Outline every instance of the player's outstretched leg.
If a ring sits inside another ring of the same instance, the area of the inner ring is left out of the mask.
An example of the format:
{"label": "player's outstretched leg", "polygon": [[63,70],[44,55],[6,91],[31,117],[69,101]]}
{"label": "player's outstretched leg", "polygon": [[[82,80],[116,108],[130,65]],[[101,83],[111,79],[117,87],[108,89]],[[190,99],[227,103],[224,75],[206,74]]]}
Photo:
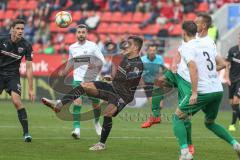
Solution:
{"label": "player's outstretched leg", "polygon": [[187,133],[187,131],[184,124],[184,119],[180,119],[178,115],[174,114],[173,117],[172,122],[173,120],[173,131],[175,135],[178,140],[178,142],[180,146],[181,153],[180,160],[189,160],[193,159],[193,157],[188,148]]}
{"label": "player's outstretched leg", "polygon": [[213,121],[206,121],[205,124],[206,127],[219,137],[227,142],[233,146],[233,148],[237,153],[239,160],[240,160],[240,145],[238,141],[232,137],[232,135],[222,126],[218,124]]}

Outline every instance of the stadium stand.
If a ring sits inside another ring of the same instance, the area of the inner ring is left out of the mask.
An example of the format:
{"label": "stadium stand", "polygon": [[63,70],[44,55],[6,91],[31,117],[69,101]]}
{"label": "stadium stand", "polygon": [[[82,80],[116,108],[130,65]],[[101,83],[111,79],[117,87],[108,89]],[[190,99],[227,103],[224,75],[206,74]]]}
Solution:
{"label": "stadium stand", "polygon": [[[210,0],[201,0],[193,1],[194,7],[189,9],[189,3],[184,0],[174,0],[170,1],[164,0],[130,0],[126,1],[120,0],[121,1],[107,0],[91,0],[87,1],[69,0],[17,0],[0,1],[0,34],[6,34],[6,32],[9,27],[7,21],[14,19],[17,17],[27,17],[26,21],[33,24],[32,33],[33,31],[32,37],[27,37],[33,44],[34,49],[38,50],[42,46],[46,46],[49,40],[55,45],[55,51],[59,50],[59,45],[64,42],[66,48],[75,41],[72,27],[80,22],[85,22],[96,10],[96,14],[100,16],[100,21],[97,25],[96,29],[91,30],[89,38],[91,40],[97,40],[96,36],[100,37],[100,41],[103,43],[107,40],[117,41],[119,35],[135,34],[150,38],[157,35],[161,29],[166,29],[169,33],[169,35],[175,37],[181,35],[181,22],[185,19],[193,20],[198,12],[212,12],[215,8],[219,8],[225,3],[236,2],[233,0],[220,0],[215,3]],[[58,28],[54,22],[55,14],[61,10],[67,10],[72,14],[73,22],[71,26],[66,29]],[[41,34],[44,29],[41,25],[43,20],[47,24],[46,28],[50,29],[49,35],[44,35],[50,39],[44,40],[41,38],[35,38],[40,31]],[[151,13],[156,5],[159,7],[157,11],[159,11],[153,21],[146,24],[143,28],[139,28],[140,24],[151,18]],[[59,41],[55,41],[60,32],[65,38]],[[85,13],[86,17],[82,17]],[[20,14],[22,9],[22,15]]]}

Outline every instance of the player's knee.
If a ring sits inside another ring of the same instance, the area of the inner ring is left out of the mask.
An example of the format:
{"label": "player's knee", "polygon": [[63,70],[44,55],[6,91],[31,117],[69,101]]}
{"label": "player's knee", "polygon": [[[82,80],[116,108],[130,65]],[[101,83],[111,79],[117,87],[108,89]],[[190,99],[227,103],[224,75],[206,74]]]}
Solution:
{"label": "player's knee", "polygon": [[216,122],[213,120],[208,119],[207,121],[206,119],[204,123],[206,128],[211,129],[213,124]]}
{"label": "player's knee", "polygon": [[239,98],[236,96],[234,96],[232,102],[233,106],[235,104],[239,104]]}
{"label": "player's knee", "polygon": [[179,118],[180,119],[186,119],[188,116],[178,108],[177,108],[175,113]]}
{"label": "player's knee", "polygon": [[12,102],[17,109],[21,108],[22,106],[21,100],[19,99],[12,99]]}

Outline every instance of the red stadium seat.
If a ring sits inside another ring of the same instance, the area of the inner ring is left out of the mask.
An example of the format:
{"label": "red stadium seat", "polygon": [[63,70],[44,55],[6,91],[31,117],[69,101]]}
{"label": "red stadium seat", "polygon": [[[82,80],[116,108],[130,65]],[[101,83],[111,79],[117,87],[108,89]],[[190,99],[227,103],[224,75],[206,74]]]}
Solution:
{"label": "red stadium seat", "polygon": [[129,33],[129,24],[125,23],[124,23],[118,27],[118,33],[120,34],[124,34]]}
{"label": "red stadium seat", "polygon": [[142,33],[145,34],[149,34],[153,35],[157,34],[160,28],[161,27],[157,24],[153,24],[155,25],[149,25],[142,30]]}
{"label": "red stadium seat", "polygon": [[2,10],[0,10],[0,19],[4,19],[5,18],[4,11]]}
{"label": "red stadium seat", "polygon": [[51,22],[50,25],[50,31],[53,32],[58,32],[58,28],[56,24],[54,23],[56,22]]}
{"label": "red stadium seat", "polygon": [[97,29],[97,32],[100,33],[107,33],[107,30],[109,26],[109,23],[100,23]]}
{"label": "red stadium seat", "polygon": [[72,13],[72,17],[73,21],[79,21],[81,19],[82,13],[81,11],[76,11]]}
{"label": "red stadium seat", "polygon": [[117,23],[111,23],[108,27],[107,32],[113,34],[117,34],[119,30],[119,28],[121,28],[119,24]]}
{"label": "red stadium seat", "polygon": [[23,10],[28,9],[28,5],[29,5],[27,1],[21,0],[23,1],[18,1],[17,5],[18,7],[16,8],[21,9],[25,9]]}
{"label": "red stadium seat", "polygon": [[131,12],[130,12],[123,14],[122,21],[122,22],[131,23],[133,19],[133,13]]}
{"label": "red stadium seat", "polygon": [[138,34],[136,35],[141,34],[142,34],[141,31],[140,27],[139,29],[139,24],[133,24],[131,25],[130,25],[129,29],[129,33],[132,34]]}
{"label": "red stadium seat", "polygon": [[112,14],[111,21],[114,22],[122,22],[123,14],[120,12],[115,12]]}
{"label": "red stadium seat", "polygon": [[18,9],[18,5],[15,5],[19,3],[18,2],[17,0],[11,0],[13,1],[9,1],[7,5],[7,9],[15,10]]}
{"label": "red stadium seat", "polygon": [[172,31],[171,30],[169,34],[172,36],[180,36],[182,31],[182,27],[181,24],[177,24],[177,26],[176,24]]}
{"label": "red stadium seat", "polygon": [[112,18],[112,13],[110,12],[105,12],[102,14],[101,21],[104,22],[110,22]]}
{"label": "red stadium seat", "polygon": [[196,16],[196,14],[194,13],[188,13],[186,19],[187,20],[195,20]]}
{"label": "red stadium seat", "polygon": [[34,0],[30,0],[25,7],[26,10],[33,10],[37,7],[38,3],[38,2]]}
{"label": "red stadium seat", "polygon": [[14,19],[16,18],[16,15],[14,11],[12,10],[7,10],[5,13],[5,18]]}
{"label": "red stadium seat", "polygon": [[196,11],[201,12],[208,12],[209,8],[209,6],[208,2],[204,2],[200,3]]}
{"label": "red stadium seat", "polygon": [[144,14],[140,12],[135,12],[133,15],[133,17],[132,22],[135,23],[139,23],[143,21]]}
{"label": "red stadium seat", "polygon": [[64,39],[66,44],[71,44],[75,42],[76,41],[76,37],[75,34],[71,33],[70,33],[66,35],[65,39]]}

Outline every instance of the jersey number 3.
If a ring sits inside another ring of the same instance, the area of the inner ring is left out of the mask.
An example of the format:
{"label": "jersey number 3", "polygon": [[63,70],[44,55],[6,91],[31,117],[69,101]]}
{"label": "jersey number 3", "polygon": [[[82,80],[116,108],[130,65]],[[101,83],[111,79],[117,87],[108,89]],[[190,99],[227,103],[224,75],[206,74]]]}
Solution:
{"label": "jersey number 3", "polygon": [[208,52],[203,52],[203,55],[208,58],[205,60],[208,61],[210,64],[207,65],[208,70],[211,71],[213,70],[213,62],[211,60]]}

